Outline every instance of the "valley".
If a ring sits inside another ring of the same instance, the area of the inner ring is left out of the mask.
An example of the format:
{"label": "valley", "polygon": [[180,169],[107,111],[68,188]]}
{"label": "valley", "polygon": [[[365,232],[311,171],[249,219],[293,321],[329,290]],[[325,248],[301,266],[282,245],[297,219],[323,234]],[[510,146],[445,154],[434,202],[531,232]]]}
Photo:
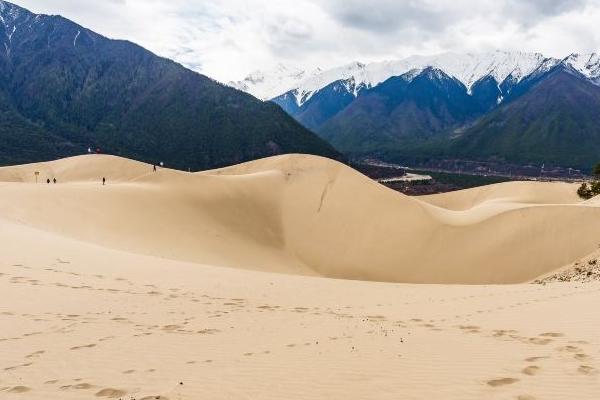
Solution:
{"label": "valley", "polygon": [[[289,81],[287,92],[281,87],[266,94],[261,90],[271,79],[279,81],[282,70],[262,73],[260,82],[250,80],[230,84],[276,103],[301,123],[328,141],[350,158],[376,157],[391,162],[415,165],[455,160],[514,166],[537,165],[553,165],[565,170],[572,169],[587,171],[597,162],[600,151],[600,113],[600,60],[598,54],[573,54],[562,59],[531,53],[497,51],[488,53],[446,54],[424,57],[414,56],[404,59],[370,63],[353,63],[337,68],[294,75],[296,81]],[[531,176],[532,172],[516,171],[514,175]],[[554,175],[566,175],[558,169]]]}
{"label": "valley", "polygon": [[13,400],[326,400],[598,400],[600,389],[600,107],[599,1],[473,1],[165,0],[58,1],[18,0],[19,4],[0,0],[0,399]]}

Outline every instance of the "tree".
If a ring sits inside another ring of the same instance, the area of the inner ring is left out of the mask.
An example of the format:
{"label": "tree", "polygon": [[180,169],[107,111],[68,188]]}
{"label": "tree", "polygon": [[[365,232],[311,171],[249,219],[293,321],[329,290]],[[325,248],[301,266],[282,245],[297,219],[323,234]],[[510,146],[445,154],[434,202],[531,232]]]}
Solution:
{"label": "tree", "polygon": [[591,188],[588,184],[584,182],[579,188],[578,187],[577,193],[581,198],[585,199],[589,199],[594,196],[593,195]]}
{"label": "tree", "polygon": [[593,181],[589,184],[585,182],[580,186],[577,192],[580,197],[587,200],[591,198],[600,194],[600,162],[594,166],[592,171],[593,177]]}

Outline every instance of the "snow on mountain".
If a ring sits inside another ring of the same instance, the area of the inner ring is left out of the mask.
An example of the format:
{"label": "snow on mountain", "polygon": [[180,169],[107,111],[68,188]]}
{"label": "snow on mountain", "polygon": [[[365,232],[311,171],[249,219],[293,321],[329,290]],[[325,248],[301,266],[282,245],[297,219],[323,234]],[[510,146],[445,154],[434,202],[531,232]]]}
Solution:
{"label": "snow on mountain", "polygon": [[[496,52],[477,54],[470,53],[464,54],[447,53],[433,56],[413,56],[400,60],[376,62],[368,64],[353,63],[352,73],[348,66],[327,71],[312,79],[305,80],[298,86],[295,94],[299,105],[306,101],[317,91],[334,81],[347,79],[352,76],[355,81],[355,87],[360,89],[373,87],[394,76],[401,76],[410,72],[413,77],[425,68],[432,67],[438,69],[462,82],[468,90],[480,79],[489,76],[493,77],[499,84],[509,76],[517,82],[529,75],[549,59],[538,53],[507,52],[497,51]],[[356,89],[352,94],[357,95],[358,91]]]}
{"label": "snow on mountain", "polygon": [[281,94],[295,87],[305,79],[319,75],[322,71],[318,68],[310,73],[300,69],[287,66],[279,63],[274,69],[267,71],[255,71],[242,80],[235,82],[229,82],[228,85],[251,94],[256,97],[262,100],[268,100]]}
{"label": "snow on mountain", "polygon": [[384,61],[367,64],[355,62],[339,67],[323,71],[318,70],[307,76],[302,72],[286,68],[274,74],[266,73],[254,73],[243,81],[232,86],[250,93],[262,99],[270,99],[292,90],[299,106],[308,100],[319,90],[336,81],[346,81],[348,91],[357,97],[361,89],[374,87],[392,77],[405,75],[410,72],[411,77],[429,66],[438,69],[462,82],[468,90],[481,78],[491,76],[500,84],[509,76],[517,82],[541,68],[547,69],[561,61],[535,53],[495,51],[486,53],[469,53],[465,54],[447,53],[431,56],[412,56],[404,59]]}
{"label": "snow on mountain", "polygon": [[600,84],[600,54],[596,53],[592,53],[588,54],[572,54],[564,59],[565,64],[566,63],[576,70],[596,83]]}

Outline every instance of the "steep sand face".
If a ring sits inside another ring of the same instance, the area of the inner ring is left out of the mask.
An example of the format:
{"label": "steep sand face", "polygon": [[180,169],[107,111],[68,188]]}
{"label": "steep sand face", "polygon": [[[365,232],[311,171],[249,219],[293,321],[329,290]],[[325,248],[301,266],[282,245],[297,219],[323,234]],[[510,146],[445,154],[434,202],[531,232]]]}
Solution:
{"label": "steep sand face", "polygon": [[[0,217],[44,230],[122,250],[185,261],[259,270],[350,279],[426,283],[510,283],[527,281],[569,263],[595,250],[599,244],[600,225],[594,222],[600,215],[600,210],[593,202],[578,203],[573,185],[530,183],[505,184],[423,199],[411,198],[389,190],[341,164],[317,157],[296,155],[269,158],[224,169],[193,174],[162,169],[154,173],[151,166],[115,157],[92,155],[39,164],[0,169],[0,179],[10,182],[0,184]],[[57,185],[22,183],[31,182],[34,170],[55,174],[59,181]],[[108,185],[103,187],[99,182],[102,176],[108,177]]]}

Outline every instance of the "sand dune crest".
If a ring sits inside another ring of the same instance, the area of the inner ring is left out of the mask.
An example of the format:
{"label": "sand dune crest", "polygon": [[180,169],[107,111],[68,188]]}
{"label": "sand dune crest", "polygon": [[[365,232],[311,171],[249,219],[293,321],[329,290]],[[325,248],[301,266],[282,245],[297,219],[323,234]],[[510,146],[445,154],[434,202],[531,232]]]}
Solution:
{"label": "sand dune crest", "polygon": [[[108,247],[184,261],[258,270],[351,279],[422,283],[511,283],[527,281],[572,262],[597,248],[600,226],[591,222],[600,217],[600,210],[594,202],[579,203],[574,184],[517,182],[422,198],[411,198],[389,190],[342,164],[315,156],[289,155],[264,159],[227,168],[195,174],[163,169],[154,172],[151,165],[111,156],[90,155],[49,162],[0,169],[0,218]],[[56,177],[59,184],[34,183],[34,171],[40,171],[40,178]],[[106,187],[100,184],[102,176],[108,179]]]}

